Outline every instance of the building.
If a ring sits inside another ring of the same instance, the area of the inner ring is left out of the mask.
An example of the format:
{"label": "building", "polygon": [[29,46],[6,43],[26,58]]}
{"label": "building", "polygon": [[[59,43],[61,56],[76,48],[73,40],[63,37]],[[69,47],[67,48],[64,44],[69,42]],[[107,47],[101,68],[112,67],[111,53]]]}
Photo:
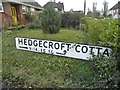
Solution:
{"label": "building", "polygon": [[50,1],[43,6],[43,8],[46,8],[44,9],[51,7],[55,9],[55,10],[59,12],[64,13],[64,4],[60,2],[56,3],[55,0],[54,1]]}
{"label": "building", "polygon": [[120,17],[120,1],[112,7],[109,11],[109,14],[111,14],[113,18],[117,18]]}
{"label": "building", "polygon": [[20,3],[20,0],[0,0],[0,28],[2,28],[13,25],[21,25],[26,23],[26,21],[25,16],[27,12],[32,11],[42,11],[43,8],[36,2],[33,0],[30,1],[32,2],[23,2],[21,1]]}
{"label": "building", "polygon": [[83,17],[84,16],[84,12],[80,10],[81,11],[75,11],[72,9],[69,11],[64,13],[68,13],[68,12],[70,13],[81,14],[79,15]]}

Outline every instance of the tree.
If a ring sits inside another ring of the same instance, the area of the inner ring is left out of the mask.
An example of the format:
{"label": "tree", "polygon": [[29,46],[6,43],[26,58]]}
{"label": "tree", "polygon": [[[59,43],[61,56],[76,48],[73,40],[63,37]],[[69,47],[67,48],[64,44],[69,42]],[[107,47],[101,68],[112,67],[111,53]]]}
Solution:
{"label": "tree", "polygon": [[41,27],[44,33],[48,33],[53,34],[58,33],[60,31],[61,21],[61,16],[59,12],[56,12],[54,8],[50,7],[48,8],[47,9],[43,11],[41,19]]}

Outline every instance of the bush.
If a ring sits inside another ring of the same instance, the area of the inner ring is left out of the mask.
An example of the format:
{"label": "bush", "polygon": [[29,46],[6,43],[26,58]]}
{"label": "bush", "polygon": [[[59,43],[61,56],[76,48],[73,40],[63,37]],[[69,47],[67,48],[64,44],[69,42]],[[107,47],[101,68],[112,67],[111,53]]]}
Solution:
{"label": "bush", "polygon": [[85,42],[93,44],[97,44],[109,46],[113,46],[120,45],[120,44],[117,43],[118,37],[119,37],[118,33],[119,35],[118,30],[119,30],[118,27],[118,20],[108,19],[99,19],[86,17],[82,19],[81,20],[81,24],[84,24],[85,25],[85,29],[84,29],[86,33],[85,39],[84,37]]}
{"label": "bush", "polygon": [[[99,86],[100,87],[116,87],[116,86],[119,81],[120,84],[120,78],[118,78],[119,73],[120,69],[119,70],[120,66],[120,39],[119,41],[120,37],[120,31],[119,26],[118,19],[103,19],[87,18],[87,17],[83,19],[82,23],[86,25],[87,29],[85,30],[87,30],[85,34],[84,41],[84,42],[94,44],[99,44],[101,45],[113,47],[113,49],[112,47],[114,54],[115,52],[115,55],[110,57],[109,59],[107,58],[101,58],[103,57],[98,58],[94,58],[92,64],[93,62],[93,72],[96,69],[95,75],[96,73],[96,80],[95,78],[96,83],[93,83]],[[120,87],[119,84],[118,86]],[[100,84],[97,84],[98,83]]]}
{"label": "bush", "polygon": [[35,19],[35,20],[27,24],[27,28],[30,29],[40,29],[41,27],[41,21],[39,19]]}
{"label": "bush", "polygon": [[31,12],[27,12],[29,13],[26,13],[25,17],[28,23],[33,21],[36,17],[36,15],[32,15]]}
{"label": "bush", "polygon": [[55,8],[50,7],[48,8],[47,9],[43,11],[41,21],[41,26],[44,33],[48,33],[53,34],[58,33],[60,31],[61,21],[61,15],[57,12],[53,9]]}
{"label": "bush", "polygon": [[94,78],[93,81],[94,79],[93,85],[98,88],[118,88],[118,85],[117,85],[120,78],[120,74],[118,70],[116,70],[116,65],[117,59],[116,61],[114,56],[112,56],[108,58],[102,57],[104,56],[101,56],[97,57],[99,56],[95,57],[92,59],[91,60],[91,66],[94,74]]}
{"label": "bush", "polygon": [[120,46],[120,42],[118,42],[118,38],[120,37],[120,30],[118,26],[119,22],[118,24],[118,19],[113,19],[115,20],[111,19],[109,20],[107,20],[106,26],[104,30],[104,33],[102,33],[99,35],[100,41],[99,43],[103,45],[106,45],[115,47],[119,47]]}
{"label": "bush", "polygon": [[27,27],[29,29],[36,29],[41,28],[41,19],[40,19],[41,17],[41,13],[40,12],[36,12],[32,13],[28,12],[26,15],[26,18],[28,22]]}
{"label": "bush", "polygon": [[74,28],[79,29],[78,26],[79,28],[80,22],[80,17],[84,17],[83,16],[81,13],[77,12],[65,12],[67,13],[63,13],[62,16],[62,21],[61,26],[64,27],[70,28],[70,27]]}

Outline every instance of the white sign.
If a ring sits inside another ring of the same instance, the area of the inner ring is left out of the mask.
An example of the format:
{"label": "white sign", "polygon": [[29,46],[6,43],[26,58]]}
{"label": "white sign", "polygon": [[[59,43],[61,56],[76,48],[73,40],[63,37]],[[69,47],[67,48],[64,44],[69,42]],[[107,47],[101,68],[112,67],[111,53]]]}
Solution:
{"label": "white sign", "polygon": [[42,40],[35,39],[23,38],[16,37],[15,39],[16,41],[16,48],[18,49],[31,51],[36,52],[47,54],[50,54],[55,55],[68,57],[80,59],[89,60],[91,57],[92,59],[93,54],[96,55],[103,55],[109,57],[110,55],[111,49],[106,47],[96,46],[89,45],[85,45],[77,43],[69,43],[56,41]]}

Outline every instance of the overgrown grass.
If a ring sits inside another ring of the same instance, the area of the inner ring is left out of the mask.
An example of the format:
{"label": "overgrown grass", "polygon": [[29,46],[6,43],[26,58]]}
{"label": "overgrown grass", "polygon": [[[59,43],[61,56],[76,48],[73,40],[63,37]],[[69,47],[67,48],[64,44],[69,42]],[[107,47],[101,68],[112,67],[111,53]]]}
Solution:
{"label": "overgrown grass", "polygon": [[42,30],[25,30],[9,31],[5,31],[3,34],[3,45],[2,49],[3,49],[2,53],[3,55],[2,59],[3,69],[3,75],[2,73],[3,78],[3,82],[9,84],[7,85],[11,85],[13,84],[18,87],[78,87],[82,88],[83,87],[87,87],[91,85],[91,80],[92,80],[94,76],[91,69],[88,61],[81,60],[68,58],[50,55],[48,55],[37,53],[27,51],[17,50],[15,47],[15,37],[22,37],[33,38],[42,39],[55,40],[69,42],[82,42],[82,38],[84,35],[85,34],[80,31],[63,29],[57,34],[43,34]]}

